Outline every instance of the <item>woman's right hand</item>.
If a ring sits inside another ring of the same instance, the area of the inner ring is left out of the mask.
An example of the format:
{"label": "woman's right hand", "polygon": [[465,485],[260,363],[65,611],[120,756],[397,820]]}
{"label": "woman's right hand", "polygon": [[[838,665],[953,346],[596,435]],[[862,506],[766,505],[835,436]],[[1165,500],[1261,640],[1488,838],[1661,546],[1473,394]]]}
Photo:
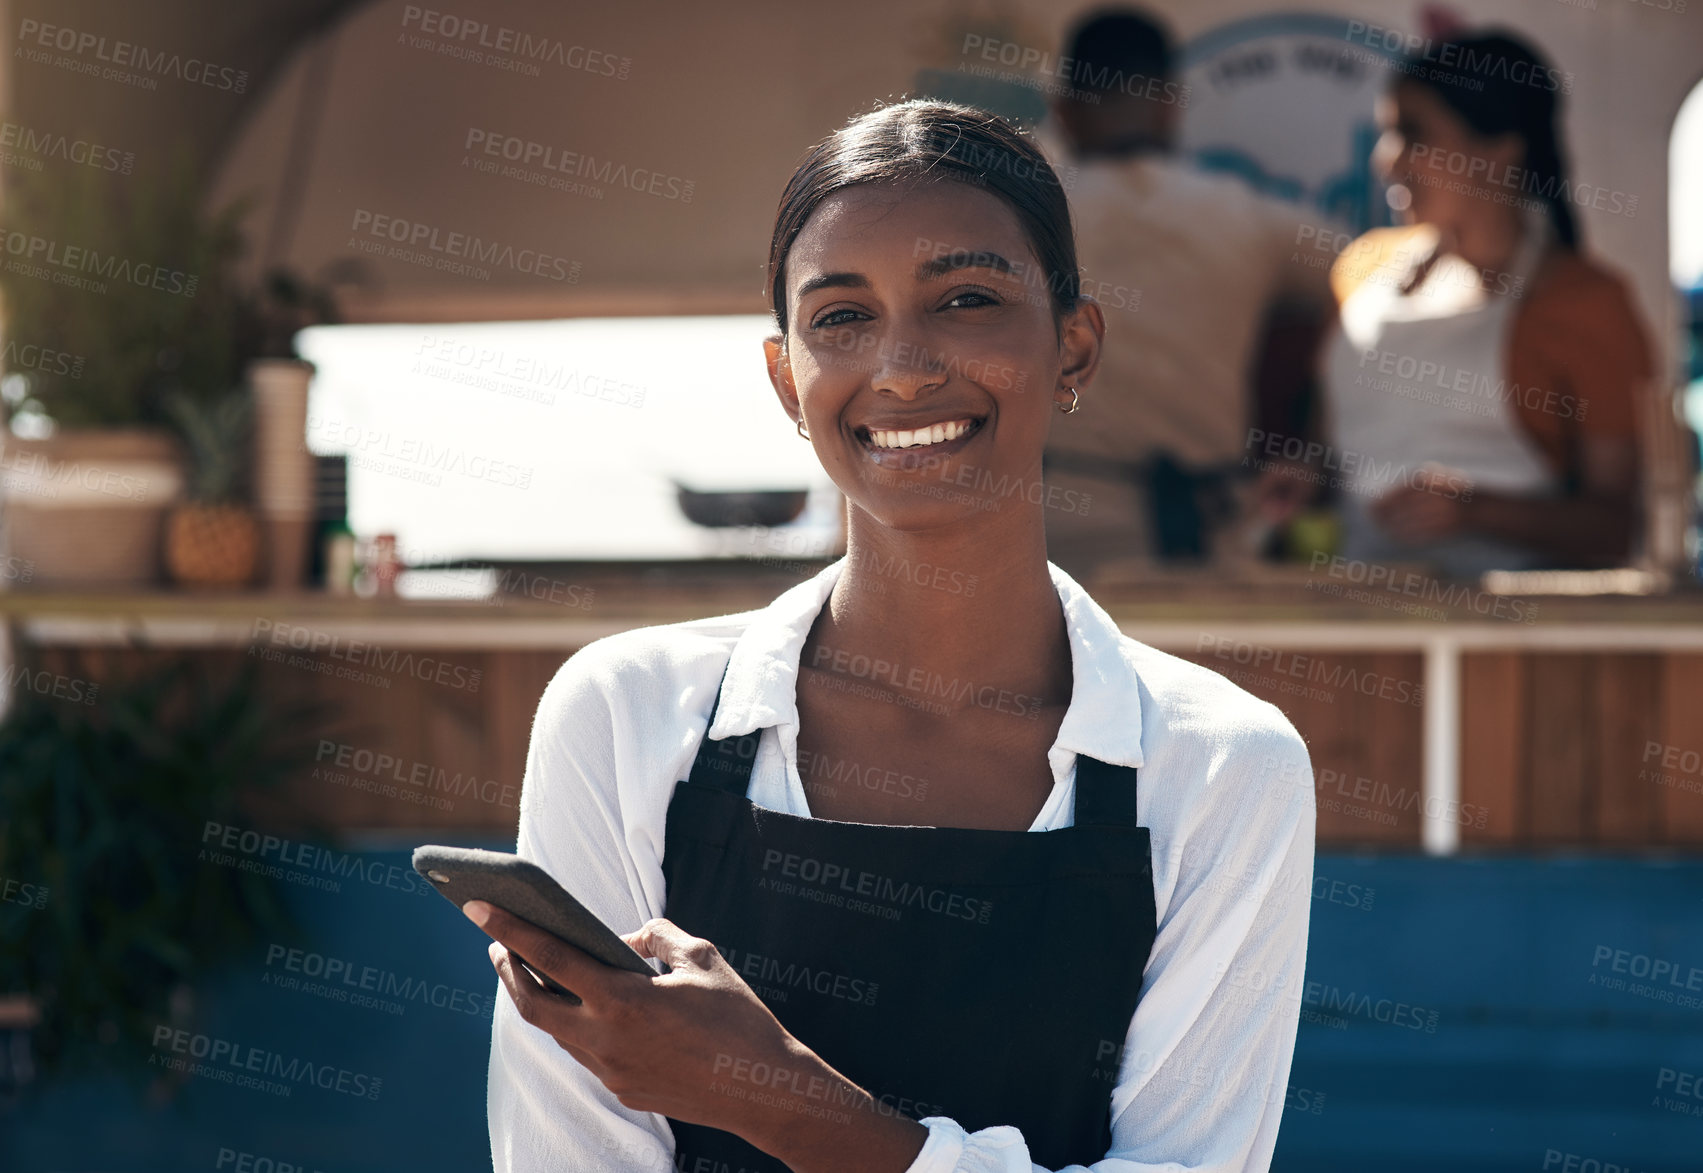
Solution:
{"label": "woman's right hand", "polygon": [[1262,520],[1273,525],[1287,524],[1316,497],[1318,488],[1309,465],[1287,461],[1273,461],[1262,470],[1256,483],[1255,494],[1256,507]]}

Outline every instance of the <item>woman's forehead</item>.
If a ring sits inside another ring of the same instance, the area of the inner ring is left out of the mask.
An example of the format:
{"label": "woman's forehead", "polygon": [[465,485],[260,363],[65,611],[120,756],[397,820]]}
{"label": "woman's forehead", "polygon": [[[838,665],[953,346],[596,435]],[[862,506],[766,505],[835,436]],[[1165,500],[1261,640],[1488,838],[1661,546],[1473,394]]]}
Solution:
{"label": "woman's forehead", "polygon": [[813,212],[794,243],[789,260],[789,284],[795,287],[805,268],[839,269],[860,261],[862,265],[906,263],[953,250],[997,250],[1012,258],[1033,259],[1031,247],[1015,212],[1001,198],[973,185],[955,181],[905,184],[862,184],[840,189],[824,199]]}

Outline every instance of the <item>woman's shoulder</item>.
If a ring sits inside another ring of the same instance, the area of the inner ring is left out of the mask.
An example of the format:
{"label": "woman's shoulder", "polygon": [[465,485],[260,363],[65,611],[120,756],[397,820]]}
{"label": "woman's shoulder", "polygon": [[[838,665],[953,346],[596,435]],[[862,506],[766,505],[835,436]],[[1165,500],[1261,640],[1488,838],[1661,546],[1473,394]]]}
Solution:
{"label": "woman's shoulder", "polygon": [[[1519,383],[1570,390],[1590,403],[1590,414],[1579,413],[1587,429],[1631,433],[1635,427],[1631,404],[1655,368],[1653,345],[1628,281],[1609,266],[1573,250],[1556,249],[1534,277],[1514,324],[1509,356],[1510,375]],[[1554,426],[1554,421],[1532,418],[1528,426],[1539,432]]]}
{"label": "woman's shoulder", "polygon": [[750,611],[666,624],[635,627],[599,637],[577,650],[555,670],[539,704],[540,719],[571,719],[583,715],[590,704],[611,711],[657,700],[672,705],[687,687],[700,682],[708,672],[719,675],[737,641],[761,610]]}
{"label": "woman's shoulder", "polygon": [[1579,251],[1557,248],[1546,259],[1532,281],[1522,316],[1550,327],[1570,326],[1589,327],[1607,324],[1623,329],[1629,324],[1641,331],[1630,283],[1619,272],[1602,262]]}
{"label": "woman's shoulder", "polygon": [[1331,288],[1339,306],[1378,273],[1380,283],[1394,284],[1437,246],[1437,237],[1434,229],[1424,224],[1372,228],[1347,245],[1333,262],[1330,273]]}
{"label": "woman's shoulder", "polygon": [[1282,677],[1293,671],[1290,654],[1234,641],[1203,637],[1196,653],[1214,664],[1222,653],[1223,667],[1209,667],[1126,638],[1142,687],[1142,752],[1145,772],[1158,788],[1149,811],[1150,825],[1164,831],[1168,851],[1186,839],[1197,844],[1215,842],[1240,852],[1279,851],[1295,832],[1297,818],[1310,822],[1315,804],[1311,761],[1307,745],[1287,716],[1276,706],[1251,693],[1233,678]]}
{"label": "woman's shoulder", "polygon": [[1295,659],[1292,655],[1242,642],[1202,635],[1196,653],[1207,661],[1222,659],[1222,667],[1205,664],[1157,649],[1125,635],[1124,642],[1141,684],[1144,742],[1161,739],[1177,741],[1180,748],[1204,751],[1215,756],[1277,755],[1288,761],[1298,755],[1305,762],[1307,747],[1289,718],[1278,707],[1242,687],[1234,677],[1279,676],[1288,670],[1279,658]]}

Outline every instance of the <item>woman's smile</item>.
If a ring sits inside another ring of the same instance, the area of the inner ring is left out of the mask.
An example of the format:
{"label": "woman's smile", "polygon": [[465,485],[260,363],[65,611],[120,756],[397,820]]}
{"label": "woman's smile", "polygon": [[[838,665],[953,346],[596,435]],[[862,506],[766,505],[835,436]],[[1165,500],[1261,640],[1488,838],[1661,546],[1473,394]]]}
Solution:
{"label": "woman's smile", "polygon": [[934,467],[938,459],[958,453],[982,433],[986,417],[962,414],[945,416],[936,413],[913,420],[891,419],[856,425],[851,431],[871,462],[885,469],[910,470],[926,466]]}

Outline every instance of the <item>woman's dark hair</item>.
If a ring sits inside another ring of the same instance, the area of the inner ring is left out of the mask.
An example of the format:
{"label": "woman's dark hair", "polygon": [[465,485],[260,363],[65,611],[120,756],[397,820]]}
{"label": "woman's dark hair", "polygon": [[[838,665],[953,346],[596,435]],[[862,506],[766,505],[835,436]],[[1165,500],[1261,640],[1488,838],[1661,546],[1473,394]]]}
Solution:
{"label": "woman's dark hair", "polygon": [[781,334],[787,333],[786,262],[796,238],[819,205],[838,190],[861,184],[954,181],[982,188],[1005,202],[1014,212],[1044,270],[1055,318],[1073,309],[1080,297],[1077,258],[1067,199],[1057,176],[1038,149],[998,116],[976,108],[948,102],[918,99],[879,108],[856,118],[812,148],[788,181],[777,211],[768,264],[768,293]]}
{"label": "woman's dark hair", "polygon": [[1558,241],[1568,249],[1577,249],[1581,241],[1570,203],[1571,185],[1558,127],[1561,93],[1570,89],[1569,79],[1523,40],[1501,30],[1458,36],[1426,46],[1397,64],[1394,84],[1418,85],[1430,90],[1479,135],[1487,138],[1513,132],[1525,142],[1526,154],[1521,189],[1543,200]]}

